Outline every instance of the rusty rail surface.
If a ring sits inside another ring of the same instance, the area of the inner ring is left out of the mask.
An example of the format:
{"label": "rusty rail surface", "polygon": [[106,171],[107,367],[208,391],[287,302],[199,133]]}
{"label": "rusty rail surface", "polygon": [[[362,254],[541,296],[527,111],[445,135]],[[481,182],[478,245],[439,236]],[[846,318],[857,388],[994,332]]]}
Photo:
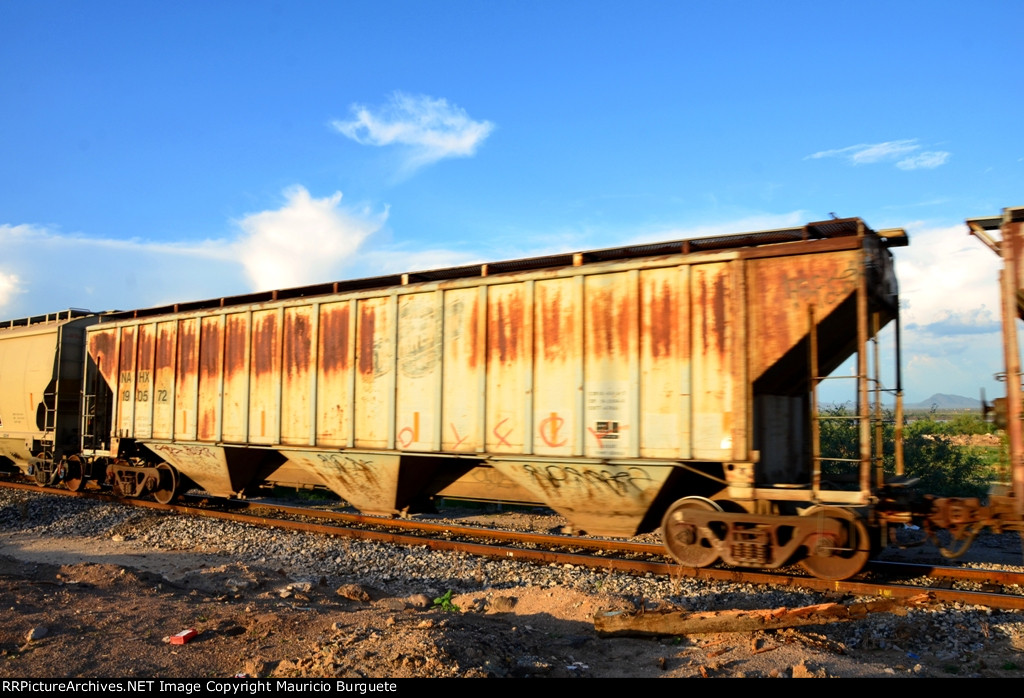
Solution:
{"label": "rusty rail surface", "polygon": [[[453,534],[475,538],[567,548],[585,548],[600,552],[618,551],[664,559],[664,550],[660,545],[578,538],[562,535],[511,532],[474,527],[329,512],[293,507],[277,507],[265,503],[251,504],[247,507],[309,518],[325,518],[374,528],[358,528],[203,508],[178,504],[165,504],[139,499],[125,499],[93,490],[77,492],[13,482],[0,482],[0,486],[39,493],[88,498],[157,510],[295,531],[408,546],[424,546],[433,550],[459,552],[488,558],[556,565],[569,565],[637,575],[659,575],[729,583],[767,585],[812,591],[892,598],[907,598],[927,592],[935,601],[983,606],[1006,610],[1024,610],[1024,594],[990,590],[978,591],[869,580],[828,581],[802,575],[729,568],[690,568],[653,559],[641,560],[544,549],[534,549],[416,535],[411,532],[430,535]],[[1024,590],[1024,573],[1010,571],[939,567],[919,564],[871,562],[868,569],[889,574],[929,579],[938,585],[944,580],[966,581],[1004,589],[1013,585]]]}

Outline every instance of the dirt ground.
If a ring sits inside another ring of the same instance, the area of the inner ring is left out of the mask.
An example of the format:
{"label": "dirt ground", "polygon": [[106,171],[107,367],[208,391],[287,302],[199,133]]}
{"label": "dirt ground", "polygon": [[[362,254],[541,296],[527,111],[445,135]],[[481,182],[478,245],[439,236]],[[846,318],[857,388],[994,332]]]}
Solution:
{"label": "dirt ground", "polygon": [[[112,540],[84,539],[54,542],[7,535],[0,540],[0,677],[338,677],[773,677],[934,676],[957,670],[937,659],[930,664],[884,642],[853,650],[829,636],[827,627],[778,631],[653,639],[602,639],[596,635],[592,619],[598,610],[629,607],[625,599],[564,589],[529,587],[501,593],[491,591],[453,596],[449,605],[427,597],[391,595],[386,588],[296,583],[275,570],[212,562],[210,557],[164,551],[146,552]],[[981,664],[981,676],[1020,676],[1022,643],[994,637]],[[893,635],[906,637],[921,631],[893,616]],[[191,628],[199,634],[185,645],[172,644],[166,639]]]}

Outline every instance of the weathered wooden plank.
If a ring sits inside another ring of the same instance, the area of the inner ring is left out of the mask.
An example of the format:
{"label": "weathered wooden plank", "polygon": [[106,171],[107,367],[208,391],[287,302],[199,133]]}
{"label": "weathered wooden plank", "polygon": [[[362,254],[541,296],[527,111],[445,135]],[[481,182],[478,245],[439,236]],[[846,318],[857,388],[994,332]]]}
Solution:
{"label": "weathered wooden plank", "polygon": [[933,600],[927,593],[904,599],[887,599],[847,604],[831,603],[795,608],[720,611],[693,613],[682,611],[666,611],[630,613],[619,612],[599,613],[594,618],[595,629],[601,637],[616,637],[673,636],[733,632],[744,632],[850,621],[863,618],[872,613],[888,613],[905,616],[909,607],[926,605]]}

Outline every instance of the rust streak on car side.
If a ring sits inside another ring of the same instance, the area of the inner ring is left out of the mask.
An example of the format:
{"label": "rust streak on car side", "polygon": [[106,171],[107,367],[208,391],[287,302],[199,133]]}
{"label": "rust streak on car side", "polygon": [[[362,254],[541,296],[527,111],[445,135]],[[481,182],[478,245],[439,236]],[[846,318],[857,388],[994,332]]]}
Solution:
{"label": "rust streak on car side", "polygon": [[516,362],[520,353],[524,315],[524,305],[521,291],[517,289],[505,298],[498,298],[496,302],[496,311],[490,322],[489,343],[497,352],[498,362],[505,364],[511,364]]}
{"label": "rust streak on car side", "polygon": [[566,348],[563,344],[561,333],[563,317],[562,294],[556,290],[549,290],[545,287],[540,287],[539,296],[541,319],[541,332],[538,338],[545,360],[550,361],[564,360],[566,356]]}
{"label": "rust streak on car side", "polygon": [[166,369],[169,370],[173,368],[175,356],[175,349],[174,334],[171,329],[172,325],[168,324],[159,325],[156,356],[156,370]]}
{"label": "rust streak on car side", "polygon": [[199,371],[198,438],[202,440],[212,440],[217,438],[216,430],[217,414],[219,407],[218,383],[221,366],[221,330],[219,318],[203,318],[200,328]]}
{"label": "rust streak on car side", "polygon": [[225,352],[225,377],[228,379],[244,371],[245,365],[245,352],[247,341],[247,324],[245,315],[236,315],[228,316],[226,323]]}
{"label": "rust streak on car side", "polygon": [[211,322],[204,321],[201,328],[200,357],[200,372],[201,380],[205,382],[216,379],[220,371],[221,353],[221,331],[218,320],[215,319]]}
{"label": "rust streak on car side", "polygon": [[676,340],[677,327],[675,311],[675,290],[667,281],[662,281],[658,290],[653,284],[651,290],[654,295],[650,300],[650,318],[649,325],[645,328],[649,338],[653,358],[671,357]]}
{"label": "rust streak on car side", "polygon": [[277,316],[273,314],[267,314],[254,319],[255,327],[253,334],[253,357],[252,366],[255,376],[261,376],[274,370],[274,356],[276,348],[277,326]]}
{"label": "rust streak on car side", "polygon": [[468,365],[470,369],[475,369],[481,361],[481,354],[480,343],[481,337],[478,329],[480,308],[480,300],[478,296],[473,298],[473,304],[468,327],[470,349],[468,359]]}
{"label": "rust streak on car side", "polygon": [[285,317],[284,330],[284,351],[285,369],[290,379],[308,370],[311,356],[311,325],[309,319],[306,315],[297,313],[287,313]]}
{"label": "rust streak on car side", "polygon": [[637,310],[632,293],[625,293],[617,304],[615,320],[616,324],[617,356],[626,357],[630,355],[630,342],[636,323],[636,314]]}
{"label": "rust streak on car side", "polygon": [[145,326],[139,326],[138,349],[138,364],[137,368],[141,371],[148,371],[152,369],[153,357],[154,338],[152,329]]}
{"label": "rust streak on car side", "polygon": [[324,372],[329,376],[348,369],[349,323],[349,304],[343,304],[338,307],[326,308],[322,311],[320,321],[320,358]]}
{"label": "rust streak on car side", "polygon": [[374,371],[374,355],[375,327],[376,321],[374,307],[366,305],[361,305],[359,311],[359,323],[358,338],[359,344],[358,367],[359,372],[364,375],[372,375]]}
{"label": "rust streak on car side", "polygon": [[196,373],[197,367],[197,333],[196,329],[197,321],[189,320],[179,322],[178,333],[178,370],[179,380]]}
{"label": "rust streak on car side", "polygon": [[593,289],[588,292],[588,316],[590,327],[591,342],[589,347],[595,358],[600,358],[613,355],[615,350],[615,339],[613,335],[613,325],[611,297],[610,292],[604,289]]}
{"label": "rust streak on car side", "polygon": [[135,336],[134,327],[123,327],[121,333],[120,360],[120,371],[131,371],[134,369],[135,355]]}
{"label": "rust streak on car side", "polygon": [[114,375],[113,365],[116,345],[115,330],[95,332],[89,336],[89,353],[95,361],[99,370],[108,384],[112,384]]}
{"label": "rust streak on car side", "polygon": [[714,336],[716,353],[720,356],[724,357],[725,351],[725,341],[726,325],[728,321],[726,309],[727,292],[725,274],[723,273],[716,276],[713,303],[714,322],[715,328]]}

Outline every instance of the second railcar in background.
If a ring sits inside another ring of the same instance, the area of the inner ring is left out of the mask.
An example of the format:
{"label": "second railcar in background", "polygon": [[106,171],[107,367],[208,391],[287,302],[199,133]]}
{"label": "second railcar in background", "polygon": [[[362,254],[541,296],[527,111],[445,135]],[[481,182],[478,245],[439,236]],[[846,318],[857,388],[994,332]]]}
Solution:
{"label": "second railcar in background", "polygon": [[[7,465],[32,476],[41,485],[63,482],[73,485],[59,465],[79,453],[81,420],[79,410],[82,388],[85,328],[99,319],[86,310],[71,309],[60,312],[0,322],[0,466]],[[85,482],[79,477],[77,487]]]}
{"label": "second railcar in background", "polygon": [[[125,495],[154,491],[159,499],[170,499],[186,479],[218,496],[238,496],[265,482],[328,487],[363,512],[397,513],[433,496],[545,504],[591,534],[628,535],[663,524],[667,544],[678,560],[698,567],[721,558],[730,563],[778,566],[805,550],[815,574],[850,575],[862,566],[868,546],[864,520],[874,482],[870,392],[882,389],[878,375],[869,375],[869,341],[898,314],[898,295],[890,248],[908,242],[903,230],[873,231],[859,219],[838,219],[792,228],[601,250],[344,282],[108,315],[88,329],[85,460],[105,465],[110,481]],[[823,482],[814,436],[817,383],[854,354],[863,444],[846,484]]]}

